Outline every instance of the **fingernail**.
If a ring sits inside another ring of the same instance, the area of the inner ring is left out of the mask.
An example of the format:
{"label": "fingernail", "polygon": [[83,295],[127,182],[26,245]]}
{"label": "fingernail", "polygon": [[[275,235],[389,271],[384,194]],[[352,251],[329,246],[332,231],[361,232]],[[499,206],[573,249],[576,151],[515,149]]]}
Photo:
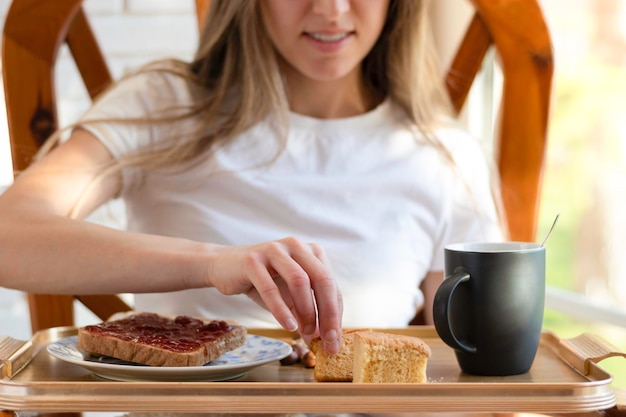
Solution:
{"label": "fingernail", "polygon": [[298,325],[295,319],[293,318],[288,318],[286,321],[286,329],[293,332],[297,330],[298,329]]}
{"label": "fingernail", "polygon": [[338,337],[338,334],[336,330],[330,330],[326,332],[324,336],[324,341],[328,342],[337,341]]}
{"label": "fingernail", "polygon": [[340,349],[340,345],[338,340],[335,339],[334,341],[326,342],[324,342],[324,347],[327,352],[331,354],[335,354],[339,353]]}
{"label": "fingernail", "polygon": [[326,351],[332,354],[337,354],[340,350],[340,342],[338,336],[338,332],[335,330],[330,330],[325,333],[324,338],[324,347]]}
{"label": "fingernail", "polygon": [[316,330],[316,326],[314,325],[309,324],[304,327],[303,332],[304,335],[310,335],[314,334]]}

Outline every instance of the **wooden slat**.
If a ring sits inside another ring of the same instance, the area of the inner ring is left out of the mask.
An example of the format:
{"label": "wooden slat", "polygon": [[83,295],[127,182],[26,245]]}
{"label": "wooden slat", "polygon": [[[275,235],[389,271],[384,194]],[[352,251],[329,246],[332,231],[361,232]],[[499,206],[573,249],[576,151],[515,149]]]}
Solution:
{"label": "wooden slat", "polygon": [[73,307],[74,297],[69,295],[28,294],[29,310],[30,308],[31,329],[33,334],[40,330],[54,327],[65,326],[70,326],[74,325],[74,311]]}
{"label": "wooden slat", "polygon": [[68,32],[66,41],[75,61],[86,88],[91,98],[93,99],[112,83],[112,77],[110,71],[88,21],[83,9],[81,7],[73,19]]}
{"label": "wooden slat", "polygon": [[[80,5],[80,0],[56,0],[52,2],[42,2],[35,0],[14,0],[8,12],[3,33],[2,65],[10,140],[14,169],[18,172],[26,168],[31,162],[34,155],[40,146],[57,127],[56,102],[53,77],[53,67],[59,47],[67,32],[71,18],[77,11]],[[28,82],[16,82],[16,80],[28,80]]]}
{"label": "wooden slat", "polygon": [[[19,172],[25,169],[31,162],[33,157],[45,139],[56,127],[56,107],[51,88],[52,81],[47,62],[31,52],[21,47],[19,43],[10,38],[5,38],[3,44],[3,75],[7,113],[10,145],[14,171]],[[21,77],[30,81],[22,85],[10,81]],[[31,130],[31,121],[33,125]]]}
{"label": "wooden slat", "polygon": [[134,310],[117,295],[100,295],[78,295],[74,297],[82,302],[86,307],[102,320],[106,320],[116,313]]}
{"label": "wooden slat", "polygon": [[472,85],[476,76],[483,64],[484,58],[492,43],[488,30],[480,15],[475,14],[472,19],[469,26],[447,73],[445,83],[451,101],[456,112],[460,112],[464,105]]}
{"label": "wooden slat", "polygon": [[209,11],[211,0],[195,0],[197,21],[199,30],[203,28],[206,21],[206,18]]}
{"label": "wooden slat", "polygon": [[508,222],[511,240],[531,241],[535,240],[544,161],[553,69],[553,54],[550,35],[540,8],[536,1],[520,0],[493,1],[489,0],[472,0],[490,33],[498,52],[504,75],[502,103],[499,126],[499,139],[496,144],[503,202]]}

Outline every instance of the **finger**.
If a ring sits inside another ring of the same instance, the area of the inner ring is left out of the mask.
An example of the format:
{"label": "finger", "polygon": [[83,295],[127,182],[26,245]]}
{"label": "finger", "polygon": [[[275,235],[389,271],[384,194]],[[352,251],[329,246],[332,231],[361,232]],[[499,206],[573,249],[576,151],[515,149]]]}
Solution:
{"label": "finger", "polygon": [[312,279],[312,285],[314,290],[316,303],[317,304],[319,321],[319,333],[324,345],[325,350],[331,354],[338,353],[340,344],[342,327],[341,320],[343,312],[343,304],[341,295],[333,278],[331,277],[321,277],[317,279]]}
{"label": "finger", "polygon": [[281,295],[281,292],[271,275],[264,264],[260,262],[250,262],[248,266],[249,274],[249,279],[260,299],[260,300],[273,315],[281,325],[285,329],[293,332],[298,330],[298,323],[291,310]]}
{"label": "finger", "polygon": [[[337,353],[339,349],[342,325],[341,320],[343,312],[343,304],[342,297],[336,282],[333,278],[329,262],[323,249],[314,243],[308,246],[315,260],[311,261],[309,257],[305,257],[301,259],[296,258],[303,266],[308,271],[312,289],[313,289],[319,322],[319,332],[324,344],[325,349],[330,353]],[[312,262],[314,265],[308,265],[307,262]]]}
{"label": "finger", "polygon": [[295,304],[291,295],[290,289],[285,281],[278,274],[272,275],[273,279],[279,290],[282,298],[286,305],[295,317],[297,316],[295,308]]}
{"label": "finger", "polygon": [[295,317],[297,318],[297,314],[294,301],[288,286],[281,277],[275,277],[275,282],[277,282],[282,297],[285,303]]}
{"label": "finger", "polygon": [[279,244],[273,245],[268,248],[271,253],[267,253],[271,268],[282,278],[288,287],[293,304],[294,313],[299,324],[300,332],[307,335],[315,333],[317,329],[317,311],[313,294],[309,273],[315,271],[309,271],[309,269],[320,267],[320,263],[307,246],[292,238],[288,238],[282,240]]}
{"label": "finger", "polygon": [[[273,278],[287,307],[291,312],[293,317],[296,317],[295,309],[293,300],[289,291],[288,287],[280,277],[274,276]],[[251,285],[249,290],[244,294],[251,299],[265,310],[269,310],[267,306],[261,298],[258,292],[255,287]]]}
{"label": "finger", "polygon": [[[279,276],[274,276],[273,278],[278,287],[282,297],[285,303],[292,313],[292,314],[298,321],[298,314],[289,288],[286,282]],[[309,340],[319,335],[317,331],[308,338]],[[263,302],[259,300],[258,303],[267,309]],[[299,329],[302,329],[303,325],[299,321]],[[301,332],[300,332],[304,340],[307,340]],[[311,299],[313,300],[312,290],[311,292]]]}

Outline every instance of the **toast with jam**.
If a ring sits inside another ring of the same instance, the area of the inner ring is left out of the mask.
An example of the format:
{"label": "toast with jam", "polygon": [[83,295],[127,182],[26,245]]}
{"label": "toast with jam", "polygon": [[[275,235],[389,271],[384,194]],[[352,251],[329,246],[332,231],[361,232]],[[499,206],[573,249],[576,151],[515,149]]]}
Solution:
{"label": "toast with jam", "polygon": [[85,326],[78,329],[78,347],[83,350],[92,354],[107,356],[131,362],[153,366],[172,367],[201,366],[218,358],[224,354],[241,346],[245,343],[247,333],[245,327],[220,320],[206,320],[185,316],[169,317],[151,313],[136,313],[117,320],[106,321],[99,324]]}

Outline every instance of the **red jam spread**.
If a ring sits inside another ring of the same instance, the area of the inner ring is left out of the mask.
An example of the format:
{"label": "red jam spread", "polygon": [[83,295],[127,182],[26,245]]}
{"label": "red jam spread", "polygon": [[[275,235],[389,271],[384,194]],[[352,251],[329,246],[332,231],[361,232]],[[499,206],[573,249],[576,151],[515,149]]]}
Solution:
{"label": "red jam spread", "polygon": [[141,313],[127,318],[95,325],[85,326],[86,330],[94,334],[112,337],[131,342],[148,345],[180,353],[191,352],[209,343],[219,339],[233,329],[226,321],[214,320],[210,322],[206,322],[187,316],[179,316],[174,319],[167,318],[151,313]]}

